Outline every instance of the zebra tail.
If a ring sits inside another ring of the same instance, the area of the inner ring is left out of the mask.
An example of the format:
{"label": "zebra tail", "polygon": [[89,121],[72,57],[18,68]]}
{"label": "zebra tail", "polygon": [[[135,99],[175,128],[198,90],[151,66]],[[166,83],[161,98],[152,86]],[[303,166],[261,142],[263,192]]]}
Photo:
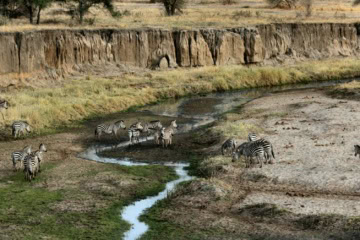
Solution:
{"label": "zebra tail", "polygon": [[95,136],[99,135],[98,134],[97,127],[95,130]]}
{"label": "zebra tail", "polygon": [[274,159],[275,159],[275,155],[272,147],[271,152]]}

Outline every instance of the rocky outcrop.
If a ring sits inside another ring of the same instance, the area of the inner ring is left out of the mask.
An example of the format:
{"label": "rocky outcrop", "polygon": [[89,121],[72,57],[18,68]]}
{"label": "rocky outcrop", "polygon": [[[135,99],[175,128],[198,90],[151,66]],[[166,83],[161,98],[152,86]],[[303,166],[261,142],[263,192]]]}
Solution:
{"label": "rocky outcrop", "polygon": [[192,67],[216,65],[251,64],[264,64],[274,61],[282,61],[288,58],[326,58],[336,56],[358,56],[360,52],[359,24],[337,24],[325,23],[323,24],[271,24],[252,27],[225,29],[177,30],[142,29],[134,30],[103,29],[93,30],[50,30],[8,33],[0,33],[0,74],[4,77],[19,74],[45,73],[54,78],[67,73],[83,64],[98,65],[112,63],[144,68]]}

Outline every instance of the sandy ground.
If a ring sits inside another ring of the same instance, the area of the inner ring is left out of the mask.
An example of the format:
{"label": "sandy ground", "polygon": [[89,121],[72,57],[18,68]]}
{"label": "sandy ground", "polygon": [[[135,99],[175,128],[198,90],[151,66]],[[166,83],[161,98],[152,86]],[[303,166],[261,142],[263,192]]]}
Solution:
{"label": "sandy ground", "polygon": [[[219,235],[206,235],[207,239],[359,239],[359,225],[356,219],[360,216],[360,181],[358,177],[360,173],[359,158],[354,156],[353,144],[358,144],[356,129],[360,114],[357,108],[358,100],[330,98],[326,90],[304,90],[280,92],[256,99],[235,111],[246,124],[253,124],[265,130],[260,136],[270,140],[274,147],[276,157],[275,164],[245,169],[242,159],[232,164],[230,157],[223,161],[223,165],[217,168],[218,172],[206,179],[199,179],[180,189],[168,207],[161,212],[167,217],[157,217],[188,228],[189,232],[207,231],[212,228]],[[220,144],[205,148],[212,157],[220,154]],[[241,143],[247,139],[240,139]]]}

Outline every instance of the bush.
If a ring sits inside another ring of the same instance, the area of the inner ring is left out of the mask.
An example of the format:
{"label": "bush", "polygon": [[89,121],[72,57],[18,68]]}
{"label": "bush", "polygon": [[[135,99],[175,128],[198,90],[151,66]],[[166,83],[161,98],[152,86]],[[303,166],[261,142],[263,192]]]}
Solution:
{"label": "bush", "polygon": [[168,16],[172,16],[175,15],[176,12],[178,12],[182,13],[183,8],[185,7],[186,1],[187,0],[161,0],[161,1],[164,5],[166,13]]}
{"label": "bush", "polygon": [[6,16],[0,15],[0,26],[2,26],[8,24],[9,20]]}
{"label": "bush", "polygon": [[266,0],[267,3],[272,7],[286,9],[290,9],[295,8],[299,0]]}
{"label": "bush", "polygon": [[223,5],[230,5],[235,3],[234,0],[221,0]]}

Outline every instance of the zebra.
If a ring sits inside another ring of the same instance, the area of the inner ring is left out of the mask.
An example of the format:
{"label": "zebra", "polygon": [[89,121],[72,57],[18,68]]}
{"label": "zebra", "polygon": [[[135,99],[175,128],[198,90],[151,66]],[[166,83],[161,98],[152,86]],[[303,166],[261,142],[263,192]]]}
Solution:
{"label": "zebra", "polygon": [[160,133],[160,138],[162,142],[162,146],[165,147],[169,146],[167,145],[172,145],[172,137],[174,134],[177,127],[176,120],[172,120],[174,121],[171,121],[170,126],[166,127],[167,128],[162,128],[161,132]]}
{"label": "zebra", "polygon": [[27,155],[31,154],[31,146],[27,146],[23,148],[24,149],[20,151],[16,151],[11,154],[11,156],[13,164],[14,171],[16,171],[18,170],[16,166],[18,161],[19,163],[20,161],[20,169],[22,165],[24,160]]}
{"label": "zebra", "polygon": [[128,134],[130,143],[133,144],[136,142],[139,143],[140,137],[141,132],[143,131],[144,127],[143,127],[141,122],[137,122],[133,124],[132,124],[128,130]]}
{"label": "zebra", "polygon": [[224,154],[228,153],[228,150],[231,150],[231,152],[235,151],[237,143],[237,140],[234,138],[230,138],[228,139],[223,143],[221,147],[222,155],[226,155]]}
{"label": "zebra", "polygon": [[248,140],[249,142],[258,140],[258,138],[256,134],[257,133],[249,133],[248,136]]}
{"label": "zebra", "polygon": [[38,154],[32,154],[34,153],[27,155],[24,160],[24,167],[25,179],[31,181],[34,179],[38,171],[39,163],[39,159]]}
{"label": "zebra", "polygon": [[[9,103],[5,100],[1,99],[0,102],[0,110],[3,109],[8,109],[9,105]],[[5,119],[3,113],[1,112],[3,119],[4,121]]]}
{"label": "zebra", "polygon": [[355,154],[355,158],[358,154],[360,159],[360,145],[354,145]]}
{"label": "zebra", "polygon": [[41,172],[41,161],[43,161],[43,153],[48,151],[47,150],[46,146],[43,143],[42,142],[39,146],[39,150],[36,151],[32,153],[32,154],[37,156],[38,158],[38,171]]}
{"label": "zebra", "polygon": [[99,140],[102,133],[109,134],[109,135],[111,134],[115,135],[116,138],[118,138],[117,134],[118,130],[122,128],[122,129],[126,129],[126,127],[123,120],[119,120],[114,123],[108,124],[101,124],[97,125],[96,129],[95,130],[95,135]]}
{"label": "zebra", "polygon": [[265,163],[269,163],[272,164],[274,163],[273,159],[275,159],[275,155],[274,153],[272,144],[267,140],[262,138],[255,141],[253,142],[258,142],[263,145],[265,156]]}
{"label": "zebra", "polygon": [[238,159],[240,155],[244,155],[245,159],[246,168],[249,168],[253,161],[252,160],[256,157],[258,163],[260,163],[260,168],[262,168],[262,159],[264,159],[264,150],[263,145],[259,142],[255,141],[253,142],[246,142],[240,145],[233,153],[233,157],[232,161],[234,161]]}
{"label": "zebra", "polygon": [[164,127],[163,126],[159,120],[155,120],[153,121],[148,122],[150,123],[145,123],[142,132],[147,133],[146,137],[146,141],[147,140],[149,136],[154,135],[160,130]]}
{"label": "zebra", "polygon": [[25,132],[25,131],[30,132],[31,132],[31,128],[29,124],[27,122],[23,121],[14,121],[12,125],[12,136],[15,138],[19,137],[22,133],[24,136]]}

